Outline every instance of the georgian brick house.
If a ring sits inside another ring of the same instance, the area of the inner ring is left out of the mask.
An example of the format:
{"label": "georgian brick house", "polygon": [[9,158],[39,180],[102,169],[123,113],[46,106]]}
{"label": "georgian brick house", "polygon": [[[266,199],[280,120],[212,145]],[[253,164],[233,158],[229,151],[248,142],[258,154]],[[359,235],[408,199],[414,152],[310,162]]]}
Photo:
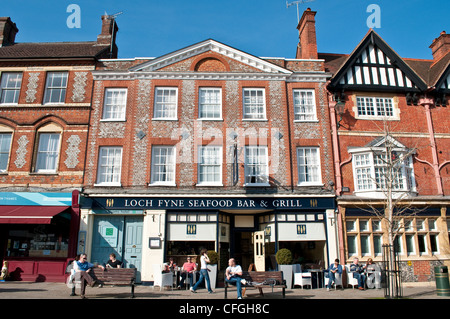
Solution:
{"label": "georgian brick house", "polygon": [[[333,221],[335,217],[331,136],[329,132],[329,117],[325,87],[328,75],[324,69],[324,61],[317,58],[317,49],[313,46],[298,51],[296,59],[258,57],[212,39],[208,39],[162,56],[150,59],[100,60],[93,74],[94,82],[83,201],[81,207],[81,231],[87,232],[86,248],[93,260],[103,261],[112,250],[129,265],[137,267],[142,281],[153,281],[153,274],[170,257],[181,265],[188,254],[196,257],[202,247],[219,252],[222,271],[231,256],[237,258],[245,269],[254,263],[257,270],[275,269],[274,255],[279,248],[286,247],[292,250],[296,258],[305,263],[322,264],[336,257],[337,245]],[[298,25],[300,42],[306,35],[315,43],[314,11],[309,13]]]}

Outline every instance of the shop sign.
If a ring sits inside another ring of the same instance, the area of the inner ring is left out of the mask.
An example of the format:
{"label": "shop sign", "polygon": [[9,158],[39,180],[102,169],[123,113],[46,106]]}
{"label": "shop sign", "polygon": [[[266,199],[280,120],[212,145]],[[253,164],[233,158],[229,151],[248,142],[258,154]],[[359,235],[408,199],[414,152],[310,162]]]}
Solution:
{"label": "shop sign", "polygon": [[22,192],[0,192],[0,201],[1,205],[9,205],[14,206],[18,205],[29,206],[72,206],[72,193],[60,193],[54,192],[44,193]]}
{"label": "shop sign", "polygon": [[197,228],[195,224],[187,224],[186,229],[186,234],[189,235],[196,235],[197,233]]}
{"label": "shop sign", "polygon": [[306,225],[304,224],[298,224],[297,227],[297,235],[306,235],[307,231],[306,230]]}
{"label": "shop sign", "polygon": [[221,209],[266,209],[270,210],[277,209],[282,209],[286,210],[293,209],[325,209],[334,208],[335,203],[333,197],[309,198],[242,198],[179,198],[181,197],[172,198],[166,197],[162,198],[154,197],[151,198],[133,197],[96,198],[84,198],[81,204],[82,208],[105,209],[109,209],[113,210],[118,209],[124,210],[143,209]]}

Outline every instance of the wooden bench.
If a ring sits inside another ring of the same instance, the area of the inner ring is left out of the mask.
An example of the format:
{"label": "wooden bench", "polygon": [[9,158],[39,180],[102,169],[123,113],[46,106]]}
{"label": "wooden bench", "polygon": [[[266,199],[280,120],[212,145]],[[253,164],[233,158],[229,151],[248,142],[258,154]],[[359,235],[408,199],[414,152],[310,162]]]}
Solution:
{"label": "wooden bench", "polygon": [[[281,288],[283,298],[285,298],[285,294],[286,284],[284,278],[283,280],[282,271],[266,271],[268,272],[254,271],[246,272],[244,271],[240,279],[246,279],[246,284],[242,284],[243,291],[248,289],[258,289],[261,296],[264,296],[263,291],[264,288],[269,288],[273,290],[275,288]],[[236,286],[225,281],[224,290],[225,295],[225,299],[227,299],[227,291],[229,287],[234,287]]]}
{"label": "wooden bench", "polygon": [[99,284],[105,285],[124,286],[131,286],[131,298],[134,298],[134,292],[136,277],[136,268],[106,268],[103,270],[100,268],[91,268],[91,275],[95,276],[95,278]]}

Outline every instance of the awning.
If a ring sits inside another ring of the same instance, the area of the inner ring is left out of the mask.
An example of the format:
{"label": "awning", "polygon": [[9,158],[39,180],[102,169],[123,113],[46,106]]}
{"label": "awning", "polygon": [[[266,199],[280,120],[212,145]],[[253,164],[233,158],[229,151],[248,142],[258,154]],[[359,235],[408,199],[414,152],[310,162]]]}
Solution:
{"label": "awning", "polygon": [[71,206],[0,206],[0,224],[50,224],[52,218],[62,212],[69,208]]}

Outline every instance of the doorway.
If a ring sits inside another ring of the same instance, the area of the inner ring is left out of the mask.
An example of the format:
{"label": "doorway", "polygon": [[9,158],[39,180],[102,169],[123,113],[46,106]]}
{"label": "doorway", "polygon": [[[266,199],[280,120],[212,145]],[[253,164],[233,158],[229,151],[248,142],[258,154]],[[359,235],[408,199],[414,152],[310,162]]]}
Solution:
{"label": "doorway", "polygon": [[137,268],[137,274],[136,282],[140,282],[140,277],[142,262],[142,248],[143,226],[143,216],[105,216],[97,215],[94,219],[92,251],[91,262],[96,262],[102,264],[107,262],[111,253],[115,254],[118,260],[121,260],[126,268]]}

